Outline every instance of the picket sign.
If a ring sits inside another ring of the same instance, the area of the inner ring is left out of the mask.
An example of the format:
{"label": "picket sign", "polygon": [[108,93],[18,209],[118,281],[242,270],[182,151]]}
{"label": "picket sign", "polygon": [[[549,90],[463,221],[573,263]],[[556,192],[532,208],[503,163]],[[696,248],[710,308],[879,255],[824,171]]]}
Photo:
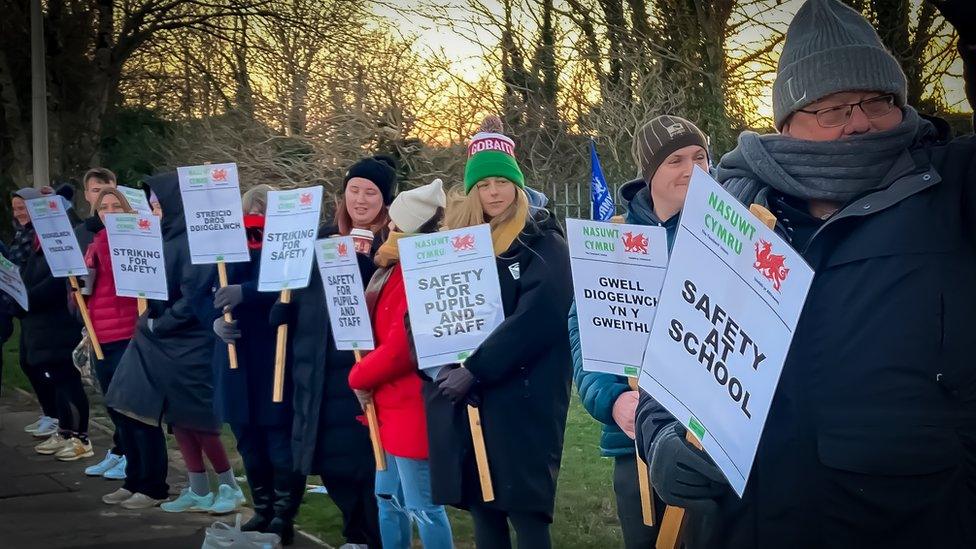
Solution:
{"label": "picket sign", "polygon": [[[685,508],[670,506],[666,507],[655,549],[680,549],[685,525]],[[751,204],[748,210],[771,230],[775,228],[777,219],[768,209],[758,204]],[[689,429],[686,435],[686,440],[699,450],[703,452],[703,447]]]}
{"label": "picket sign", "polygon": [[77,279],[77,274],[87,274],[88,270],[78,242],[65,210],[60,196],[49,195],[25,201],[34,227],[52,275],[59,278],[67,277],[73,290],[73,294],[97,359],[104,360],[104,355],[91,321],[86,303],[80,292],[80,286]]}
{"label": "picket sign", "polygon": [[[419,369],[427,369],[454,363],[462,363],[504,319],[490,228],[486,223],[476,226],[404,238],[398,241],[409,312]],[[483,500],[489,502],[495,499],[479,409],[468,405],[467,410]]]}
{"label": "picket sign", "polygon": [[24,283],[20,275],[18,267],[0,254],[0,290],[7,294],[25,311],[29,311],[29,305],[27,291]]}
{"label": "picket sign", "polygon": [[[291,303],[291,290],[305,288],[309,284],[316,236],[320,214],[323,189],[321,185],[284,191],[272,191],[268,193],[258,286],[259,292],[280,291],[279,301],[284,304]],[[288,323],[278,326],[277,333],[273,398],[273,402],[278,403],[284,400],[284,379],[287,349]]]}
{"label": "picket sign", "polygon": [[[385,457],[385,453],[382,447],[381,442],[375,405],[371,398],[364,406],[364,410],[367,420],[374,456],[377,471],[385,471],[387,467]],[[354,350],[355,362],[358,364],[363,359],[360,350]]]}
{"label": "picket sign", "polygon": [[[225,262],[246,262],[250,260],[244,228],[237,167],[236,163],[216,164],[206,163],[200,166],[181,167],[177,169],[187,228],[187,235],[192,264],[217,264],[220,288],[227,287],[227,275]],[[230,369],[238,369],[238,363],[235,343],[228,343],[228,354]],[[224,320],[231,323],[233,319],[229,311],[225,311]]]}

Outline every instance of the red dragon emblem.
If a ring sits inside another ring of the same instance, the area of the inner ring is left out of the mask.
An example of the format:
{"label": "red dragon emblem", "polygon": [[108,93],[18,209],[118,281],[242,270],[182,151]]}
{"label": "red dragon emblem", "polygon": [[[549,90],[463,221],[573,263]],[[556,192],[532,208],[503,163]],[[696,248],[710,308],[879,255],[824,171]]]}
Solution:
{"label": "red dragon emblem", "polygon": [[646,255],[648,252],[648,246],[649,242],[647,237],[642,233],[634,234],[630,232],[626,232],[622,239],[625,248],[625,252],[632,253],[638,253]]}
{"label": "red dragon emblem", "polygon": [[771,253],[772,244],[762,239],[755,244],[756,254],[756,259],[754,263],[754,268],[773,283],[773,287],[776,291],[780,291],[782,282],[786,280],[790,269],[785,266],[785,256]]}
{"label": "red dragon emblem", "polygon": [[140,230],[147,231],[150,229],[150,223],[148,219],[144,218],[140,218],[138,221],[138,227]]}
{"label": "red dragon emblem", "polygon": [[344,243],[338,243],[336,248],[337,252],[340,257],[344,257],[347,255],[348,249],[347,245]]}
{"label": "red dragon emblem", "polygon": [[451,243],[455,251],[473,250],[475,246],[475,243],[473,235],[454,236]]}
{"label": "red dragon emblem", "polygon": [[214,182],[227,182],[227,173],[226,169],[215,169],[211,171],[211,177]]}
{"label": "red dragon emblem", "polygon": [[57,211],[58,207],[57,206],[57,202],[53,200],[49,200],[48,204],[48,208],[52,211]]}
{"label": "red dragon emblem", "polygon": [[302,206],[310,206],[312,202],[312,197],[311,193],[302,193],[300,196],[299,201]]}

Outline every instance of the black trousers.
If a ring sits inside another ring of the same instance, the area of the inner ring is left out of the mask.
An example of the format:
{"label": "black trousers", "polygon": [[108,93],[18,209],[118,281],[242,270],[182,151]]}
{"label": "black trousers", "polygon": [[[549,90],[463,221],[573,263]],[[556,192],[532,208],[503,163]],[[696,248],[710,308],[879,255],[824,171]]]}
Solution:
{"label": "black trousers", "polygon": [[322,472],[320,477],[330,496],[343,515],[343,534],[347,543],[362,544],[378,548],[382,546],[379,530],[378,509],[374,492],[375,478],[375,469],[372,459],[368,459],[369,466],[355,471],[336,471]]}
{"label": "black trousers", "polygon": [[147,424],[120,413],[117,427],[127,456],[126,477],[123,487],[134,493],[141,493],[154,499],[164,499],[168,497],[169,487],[166,481],[168,470],[168,458],[165,438],[161,427]]}
{"label": "black trousers", "polygon": [[59,420],[59,430],[66,434],[87,436],[89,424],[89,402],[84,389],[80,373],[69,357],[67,360],[43,364],[39,368],[43,376],[53,384],[55,398],[56,416]]}
{"label": "black trousers", "polygon": [[253,474],[257,475],[272,474],[276,472],[292,473],[291,429],[287,426],[265,426],[246,424],[230,424],[231,429],[237,441],[237,449],[242,458],[249,477]]}
{"label": "black trousers", "polygon": [[551,549],[550,526],[550,520],[544,513],[518,512],[507,512],[482,504],[473,504],[469,510],[473,519],[475,534],[475,544],[478,549],[512,549],[509,525],[509,520],[515,532],[518,549]]}
{"label": "black trousers", "polygon": [[[94,372],[103,395],[106,395],[119,363],[128,345],[129,340],[101,344],[104,360],[94,359]],[[109,416],[114,426],[112,453],[120,456],[125,454],[124,447],[121,438],[119,426],[120,422],[120,414],[110,407],[106,407]]]}
{"label": "black trousers", "polygon": [[21,336],[20,347],[20,366],[28,380],[41,406],[43,415],[53,418],[58,418],[58,413],[54,381],[46,375],[44,371],[40,366],[28,363],[26,359],[26,355],[23,338]]}
{"label": "black trousers", "polygon": [[[635,454],[615,457],[613,476],[613,483],[617,506],[617,510],[622,532],[625,549],[643,549],[655,547],[658,531],[658,526],[649,527],[644,524],[642,510]],[[654,494],[655,501],[654,508],[656,513],[655,520],[655,525],[659,525],[663,517],[665,506],[664,502]]]}

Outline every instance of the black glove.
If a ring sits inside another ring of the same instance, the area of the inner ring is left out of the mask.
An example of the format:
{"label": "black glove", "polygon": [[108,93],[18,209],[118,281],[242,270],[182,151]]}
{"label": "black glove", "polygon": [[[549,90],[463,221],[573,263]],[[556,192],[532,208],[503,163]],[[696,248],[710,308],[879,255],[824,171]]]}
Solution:
{"label": "black glove", "polygon": [[[457,367],[450,370],[446,369],[440,373],[435,383],[440,394],[457,404],[467,400],[472,388],[477,381],[473,374],[467,369],[462,367]],[[468,403],[474,406],[478,405],[473,401]]]}
{"label": "black glove", "polygon": [[296,308],[294,303],[283,303],[277,300],[274,305],[271,307],[269,315],[269,324],[275,328],[285,324],[293,324],[296,317]]}
{"label": "black glove", "polygon": [[976,3],[971,0],[929,0],[939,11],[942,15],[956,30],[959,35],[961,43],[970,44],[976,43]]}
{"label": "black glove", "polygon": [[702,512],[708,512],[715,507],[715,499],[726,493],[728,485],[720,470],[704,452],[696,448],[685,439],[686,431],[679,423],[675,422],[661,430],[654,440],[649,472],[653,486],[665,503]]}
{"label": "black glove", "polygon": [[233,309],[243,301],[243,293],[242,286],[238,285],[229,285],[229,286],[218,288],[215,293],[214,298],[214,307],[222,312],[226,312]]}
{"label": "black glove", "polygon": [[237,325],[237,321],[236,320],[229,322],[225,321],[223,317],[219,317],[213,321],[213,329],[215,333],[224,343],[233,344],[236,340],[241,338],[241,332]]}

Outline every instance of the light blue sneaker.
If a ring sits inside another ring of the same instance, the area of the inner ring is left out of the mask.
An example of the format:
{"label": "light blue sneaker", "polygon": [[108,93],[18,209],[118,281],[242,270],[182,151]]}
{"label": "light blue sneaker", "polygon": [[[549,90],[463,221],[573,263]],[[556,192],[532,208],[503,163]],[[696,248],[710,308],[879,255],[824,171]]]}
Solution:
{"label": "light blue sneaker", "polygon": [[213,503],[213,493],[209,493],[203,496],[196,496],[189,488],[185,488],[176,499],[160,504],[161,509],[167,512],[176,513],[189,511],[192,512],[208,512]]}
{"label": "light blue sneaker", "polygon": [[126,472],[127,460],[125,456],[121,456],[117,464],[103,473],[102,475],[105,479],[114,480],[126,480]]}
{"label": "light blue sneaker", "polygon": [[236,510],[245,503],[245,498],[243,492],[240,488],[235,489],[230,486],[225,484],[221,484],[218,489],[217,495],[214,499],[213,504],[209,510],[211,514],[219,515],[231,513]]}
{"label": "light blue sneaker", "polygon": [[85,469],[85,474],[89,476],[103,476],[106,472],[111,470],[117,466],[121,460],[123,464],[123,473],[124,471],[124,458],[108,451],[104,459],[97,464],[90,466]]}

